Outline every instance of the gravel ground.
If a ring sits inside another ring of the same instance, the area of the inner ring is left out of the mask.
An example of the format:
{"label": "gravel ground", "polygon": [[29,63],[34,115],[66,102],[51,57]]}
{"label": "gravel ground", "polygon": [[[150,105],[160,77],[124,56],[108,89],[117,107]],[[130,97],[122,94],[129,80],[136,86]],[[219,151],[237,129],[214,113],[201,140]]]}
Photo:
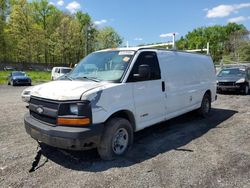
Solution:
{"label": "gravel ground", "polygon": [[[61,150],[44,145],[37,149],[38,144],[25,133],[23,122],[23,117],[27,110],[20,97],[21,92],[25,87],[0,86],[0,187],[169,187],[242,187],[250,187],[250,95],[246,96],[233,94],[219,95],[217,101],[213,103],[212,115],[206,119],[202,119],[193,113],[189,113],[180,117],[146,129],[136,134],[134,146],[125,157],[117,159],[113,161],[102,161],[99,157],[96,150],[77,152]],[[35,159],[40,159],[34,172],[29,172]]]}

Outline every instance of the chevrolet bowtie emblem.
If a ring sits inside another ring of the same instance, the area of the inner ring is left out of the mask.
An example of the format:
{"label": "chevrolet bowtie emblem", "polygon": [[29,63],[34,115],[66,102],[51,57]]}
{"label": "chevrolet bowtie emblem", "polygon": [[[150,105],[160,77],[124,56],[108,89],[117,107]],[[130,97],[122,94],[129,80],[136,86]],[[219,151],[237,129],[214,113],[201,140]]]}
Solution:
{"label": "chevrolet bowtie emblem", "polygon": [[36,107],[36,111],[40,114],[41,114],[45,111],[44,110],[42,107],[38,107],[37,109]]}

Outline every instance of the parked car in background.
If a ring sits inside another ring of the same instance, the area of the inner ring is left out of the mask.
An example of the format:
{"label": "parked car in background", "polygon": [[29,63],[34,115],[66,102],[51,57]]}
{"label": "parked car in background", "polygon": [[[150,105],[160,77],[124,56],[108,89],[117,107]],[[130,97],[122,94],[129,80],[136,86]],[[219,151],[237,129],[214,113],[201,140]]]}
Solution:
{"label": "parked car in background", "polygon": [[13,71],[13,73],[12,71],[8,77],[8,85],[13,85],[11,86],[20,85],[31,85],[32,81],[30,77],[24,72],[18,71]]}
{"label": "parked car in background", "polygon": [[5,66],[4,69],[6,71],[14,71],[16,69],[12,66]]}
{"label": "parked car in background", "polygon": [[217,78],[217,92],[228,91],[239,91],[246,95],[249,93],[250,75],[250,68],[245,66],[241,66],[243,67],[236,67],[224,68],[218,73]]}
{"label": "parked car in background", "polygon": [[51,80],[55,80],[64,75],[70,72],[72,69],[68,67],[54,67],[51,72]]}

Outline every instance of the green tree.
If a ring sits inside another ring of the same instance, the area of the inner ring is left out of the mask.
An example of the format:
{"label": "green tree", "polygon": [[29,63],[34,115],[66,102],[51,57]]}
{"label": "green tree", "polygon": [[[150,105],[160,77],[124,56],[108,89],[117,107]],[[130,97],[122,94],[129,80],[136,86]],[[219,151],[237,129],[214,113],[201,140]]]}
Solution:
{"label": "green tree", "polygon": [[12,54],[15,59],[13,60],[15,61],[23,61],[27,62],[31,61],[32,57],[32,42],[31,44],[33,34],[32,29],[32,25],[33,21],[31,15],[30,17],[31,8],[30,4],[25,0],[18,0],[20,1],[16,1],[14,5],[12,6],[12,10],[10,14],[10,19],[8,27],[8,33],[10,36],[12,43],[12,49],[13,47]]}
{"label": "green tree", "polygon": [[122,44],[122,39],[116,31],[111,27],[104,27],[104,28],[98,31],[97,42],[97,49],[114,48],[115,48]]}
{"label": "green tree", "polygon": [[231,23],[229,23],[225,26],[221,26],[217,25],[209,27],[203,27],[197,28],[190,32],[179,40],[178,42],[177,40],[177,46],[178,48],[183,50],[194,49],[205,49],[208,41],[210,45],[210,52],[214,61],[219,62],[225,54],[230,54],[233,50],[235,53],[236,49],[236,42],[234,42],[239,40],[233,40],[236,38],[241,38],[247,30],[246,29],[243,25],[239,24]]}
{"label": "green tree", "polygon": [[55,16],[54,14],[56,11],[54,6],[49,4],[47,0],[41,0],[39,1],[37,0],[32,3],[33,7],[33,17],[36,23],[42,27],[44,36],[42,38],[43,40],[39,41],[42,43],[44,54],[44,62],[47,63],[48,63],[48,41],[49,37],[48,37],[50,33],[48,32],[49,28],[48,30],[49,21],[51,20],[51,17]]}
{"label": "green tree", "polygon": [[36,0],[32,1],[26,0],[0,0],[0,61],[7,59],[16,62],[26,62],[59,63],[70,64],[77,63],[78,61],[89,53],[97,49],[108,47],[118,47],[121,43],[121,37],[110,27],[99,30],[95,27],[89,14],[80,12],[73,15],[64,12],[52,5],[48,3],[48,0]]}
{"label": "green tree", "polygon": [[0,0],[0,61],[1,59],[6,60],[7,45],[5,29],[6,29],[6,21],[8,12],[8,8],[9,2],[8,0]]}

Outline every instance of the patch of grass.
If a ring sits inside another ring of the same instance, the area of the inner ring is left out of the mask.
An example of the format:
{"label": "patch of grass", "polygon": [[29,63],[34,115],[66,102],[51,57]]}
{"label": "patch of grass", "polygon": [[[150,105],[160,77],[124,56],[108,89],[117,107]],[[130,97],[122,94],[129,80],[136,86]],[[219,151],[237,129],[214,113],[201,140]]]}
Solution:
{"label": "patch of grass", "polygon": [[[25,71],[32,80],[32,83],[39,83],[46,82],[51,80],[51,72],[39,71]],[[11,71],[0,71],[0,84],[7,84],[7,78]]]}

